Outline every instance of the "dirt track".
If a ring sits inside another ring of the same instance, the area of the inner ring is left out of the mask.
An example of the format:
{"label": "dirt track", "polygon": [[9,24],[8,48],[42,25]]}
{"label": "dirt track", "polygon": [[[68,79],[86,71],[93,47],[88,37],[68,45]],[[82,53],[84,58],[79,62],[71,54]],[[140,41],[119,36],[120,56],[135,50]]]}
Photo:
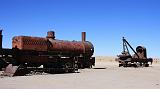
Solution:
{"label": "dirt track", "polygon": [[87,69],[79,70],[80,73],[60,74],[55,74],[39,75],[25,76],[19,77],[21,76],[15,77],[8,77],[0,78],[0,89],[160,89],[160,64],[154,64],[150,67],[146,68],[122,68],[124,67],[119,68],[117,63],[113,62],[104,62],[100,61],[102,62],[97,62],[95,69]]}

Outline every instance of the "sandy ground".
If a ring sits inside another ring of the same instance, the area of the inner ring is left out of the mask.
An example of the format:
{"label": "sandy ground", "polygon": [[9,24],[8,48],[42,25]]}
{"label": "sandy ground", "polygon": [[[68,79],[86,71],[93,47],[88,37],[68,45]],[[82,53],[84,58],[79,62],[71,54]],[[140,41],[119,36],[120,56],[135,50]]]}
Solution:
{"label": "sandy ground", "polygon": [[114,62],[109,62],[101,60],[100,60],[96,62],[96,65],[94,69],[80,69],[79,71],[80,73],[57,74],[34,75],[30,76],[26,76],[8,77],[4,77],[0,78],[0,89],[160,89],[160,64],[154,64],[150,67],[146,68],[128,68],[118,67],[118,63]]}

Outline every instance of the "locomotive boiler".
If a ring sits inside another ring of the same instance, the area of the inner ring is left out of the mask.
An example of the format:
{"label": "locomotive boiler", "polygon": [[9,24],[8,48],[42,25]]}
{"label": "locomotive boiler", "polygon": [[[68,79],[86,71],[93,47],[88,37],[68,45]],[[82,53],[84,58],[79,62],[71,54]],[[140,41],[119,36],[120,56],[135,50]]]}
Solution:
{"label": "locomotive boiler", "polygon": [[[91,42],[83,40],[81,41],[71,41],[59,40],[55,39],[54,33],[55,34],[53,31],[49,31],[48,33],[47,31],[47,35],[46,38],[37,37],[21,36],[17,36],[13,37],[12,42],[12,48],[17,48],[21,50],[28,50],[45,51],[52,51],[64,53],[68,54],[72,54],[78,56],[83,55],[92,57],[91,56],[93,55],[94,49],[94,48]],[[83,31],[82,35],[83,39],[85,33]]]}
{"label": "locomotive boiler", "polygon": [[[25,69],[26,71],[29,67],[32,71],[34,69],[32,68],[43,66],[43,70],[44,70],[51,73],[52,72],[58,70],[63,70],[66,72],[74,72],[79,68],[91,68],[95,63],[95,57],[92,57],[92,56],[94,52],[94,47],[91,42],[85,40],[86,38],[86,33],[84,32],[82,32],[82,41],[73,41],[61,40],[55,39],[55,32],[53,31],[48,31],[46,37],[41,37],[21,36],[17,36],[13,37],[12,42],[12,49],[4,50],[3,48],[1,54],[2,54],[8,57],[4,60],[9,62],[7,63],[11,63],[14,65],[21,65],[24,67],[25,65],[25,68],[19,68],[21,71]],[[13,56],[9,59],[12,59],[8,61],[9,55]],[[9,50],[11,51],[7,53],[5,52]],[[4,56],[3,58],[0,59],[4,59]],[[19,72],[18,75],[20,75]]]}

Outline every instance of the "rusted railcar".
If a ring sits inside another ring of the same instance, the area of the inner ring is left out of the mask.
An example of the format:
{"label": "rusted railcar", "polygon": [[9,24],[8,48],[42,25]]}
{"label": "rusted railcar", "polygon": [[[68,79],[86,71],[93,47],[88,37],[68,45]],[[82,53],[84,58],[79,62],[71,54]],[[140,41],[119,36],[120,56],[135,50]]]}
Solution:
{"label": "rusted railcar", "polygon": [[[130,66],[139,67],[139,66],[148,67],[149,65],[149,61],[152,65],[153,59],[151,58],[147,58],[147,51],[145,47],[141,46],[137,46],[136,51],[134,50],[127,40],[123,37],[122,41],[123,39],[123,50],[121,55],[118,55],[118,58],[116,58],[116,61],[120,62],[119,63],[119,67],[123,66],[124,67],[132,67]],[[130,54],[129,49],[129,48],[135,53],[132,55]]]}

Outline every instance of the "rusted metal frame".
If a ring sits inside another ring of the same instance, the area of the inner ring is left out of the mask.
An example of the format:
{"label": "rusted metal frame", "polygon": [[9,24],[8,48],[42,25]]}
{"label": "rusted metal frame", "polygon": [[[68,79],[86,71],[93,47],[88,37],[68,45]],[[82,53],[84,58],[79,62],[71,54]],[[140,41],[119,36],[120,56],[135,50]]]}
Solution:
{"label": "rusted metal frame", "polygon": [[[125,47],[129,55],[132,55],[130,53],[127,45],[125,41],[124,46],[125,46],[124,49]],[[124,50],[124,52],[125,52],[125,51]]]}
{"label": "rusted metal frame", "polygon": [[139,59],[139,56],[136,52],[128,42],[124,37],[123,40],[131,49],[137,56]]}

